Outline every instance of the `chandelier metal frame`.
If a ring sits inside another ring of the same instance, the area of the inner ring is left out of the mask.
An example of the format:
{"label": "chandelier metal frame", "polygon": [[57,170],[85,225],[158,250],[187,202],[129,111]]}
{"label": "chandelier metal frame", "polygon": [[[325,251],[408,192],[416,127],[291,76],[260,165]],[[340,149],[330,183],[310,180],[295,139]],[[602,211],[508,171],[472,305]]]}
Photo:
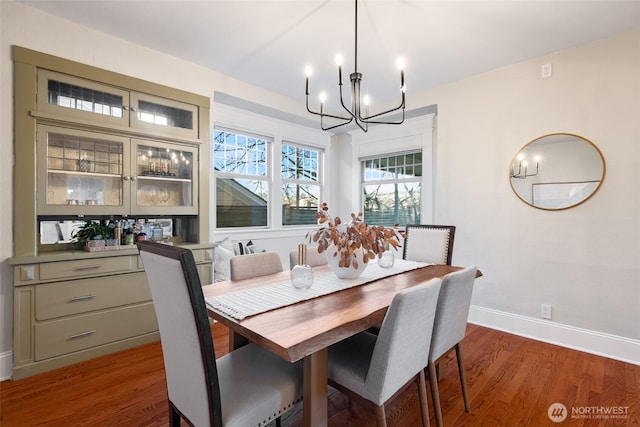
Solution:
{"label": "chandelier metal frame", "polygon": [[[320,116],[320,123],[322,130],[326,131],[347,125],[353,122],[363,131],[367,133],[369,124],[387,124],[398,125],[403,123],[405,118],[405,107],[406,103],[405,96],[404,70],[400,69],[400,81],[401,103],[396,107],[376,114],[368,115],[368,105],[365,105],[365,112],[363,117],[361,93],[362,73],[358,72],[358,2],[355,0],[355,59],[354,72],[350,74],[351,90],[351,109],[346,106],[343,95],[342,65],[338,65],[338,81],[340,97],[340,103],[343,108],[349,115],[343,116],[335,114],[329,114],[324,112],[324,101],[321,101],[319,112],[311,110],[309,103],[310,90],[309,89],[309,74],[306,78],[306,108],[309,113]],[[401,110],[402,114],[400,119],[396,121],[387,121],[376,118],[395,112]],[[325,118],[334,119],[340,121],[338,124],[325,126],[324,121]]]}
{"label": "chandelier metal frame", "polygon": [[515,161],[512,167],[511,178],[524,179],[538,175],[539,171],[539,160],[536,160],[536,168],[535,173],[528,173],[528,162],[527,162],[519,158],[518,168],[516,173],[515,168]]}

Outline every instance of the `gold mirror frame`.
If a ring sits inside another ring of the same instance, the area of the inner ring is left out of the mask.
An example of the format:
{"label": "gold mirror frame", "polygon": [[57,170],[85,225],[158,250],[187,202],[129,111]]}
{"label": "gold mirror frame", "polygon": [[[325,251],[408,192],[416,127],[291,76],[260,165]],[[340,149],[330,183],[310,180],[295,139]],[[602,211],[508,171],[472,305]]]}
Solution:
{"label": "gold mirror frame", "polygon": [[568,209],[582,204],[596,193],[604,180],[606,168],[604,157],[596,145],[582,136],[568,133],[554,133],[539,137],[529,142],[518,151],[511,162],[509,174],[510,185],[515,195],[525,203],[534,208],[551,211]]}

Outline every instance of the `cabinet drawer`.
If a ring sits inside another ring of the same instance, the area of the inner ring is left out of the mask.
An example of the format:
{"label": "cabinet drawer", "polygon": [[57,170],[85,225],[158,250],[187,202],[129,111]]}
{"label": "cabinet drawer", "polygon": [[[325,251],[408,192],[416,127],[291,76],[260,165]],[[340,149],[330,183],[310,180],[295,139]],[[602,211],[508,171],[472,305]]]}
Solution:
{"label": "cabinet drawer", "polygon": [[59,317],[78,314],[96,310],[143,302],[152,300],[145,273],[143,272],[74,280],[39,285],[35,287],[35,316],[38,321]]}
{"label": "cabinet drawer", "polygon": [[131,256],[119,256],[115,257],[109,257],[80,260],[43,263],[40,266],[40,276],[41,280],[87,276],[107,273],[129,271],[131,268],[132,259],[136,259]]}
{"label": "cabinet drawer", "polygon": [[157,323],[152,303],[143,304],[83,315],[40,323],[35,325],[35,360],[38,361],[61,355],[70,353],[152,332],[157,331]]}

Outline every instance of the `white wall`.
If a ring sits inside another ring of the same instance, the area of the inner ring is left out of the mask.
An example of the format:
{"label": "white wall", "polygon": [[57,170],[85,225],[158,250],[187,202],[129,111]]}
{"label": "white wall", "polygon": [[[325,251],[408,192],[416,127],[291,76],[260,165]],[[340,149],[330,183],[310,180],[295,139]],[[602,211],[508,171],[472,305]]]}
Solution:
{"label": "white wall", "polygon": [[[640,201],[638,160],[640,156],[640,28],[616,37],[521,63],[428,91],[412,99],[417,104],[436,103],[438,108],[436,220],[457,225],[453,262],[460,265],[477,264],[485,276],[476,281],[473,301],[476,320],[496,327],[606,354],[640,363]],[[509,184],[508,171],[514,155],[528,142],[540,136],[557,132],[578,134],[592,141],[604,154],[607,172],[602,187],[590,200],[574,208],[561,211],[544,211],[527,206],[513,194]],[[552,322],[540,320],[540,303],[553,305]],[[553,63],[553,77],[544,79],[540,77],[541,64]],[[623,344],[618,354],[613,341]],[[586,342],[595,335],[597,343]]]}

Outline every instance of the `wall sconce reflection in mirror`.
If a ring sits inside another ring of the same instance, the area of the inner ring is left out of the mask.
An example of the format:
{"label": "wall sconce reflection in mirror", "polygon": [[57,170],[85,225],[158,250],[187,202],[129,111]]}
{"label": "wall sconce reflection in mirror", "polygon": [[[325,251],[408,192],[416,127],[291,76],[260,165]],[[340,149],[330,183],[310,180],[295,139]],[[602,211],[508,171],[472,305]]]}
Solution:
{"label": "wall sconce reflection in mirror", "polygon": [[601,186],[605,175],[605,164],[603,155],[597,147],[590,141],[580,136],[566,133],[554,133],[537,138],[526,144],[516,155],[510,165],[509,180],[514,193],[525,203],[535,208],[547,210],[559,210],[577,206],[593,196]]}
{"label": "wall sconce reflection in mirror", "polygon": [[[539,168],[540,156],[535,156],[534,159],[536,167],[535,169],[535,173],[528,173],[528,160],[526,160],[525,156],[521,151],[518,155],[513,163],[512,167],[512,171],[511,178],[524,179],[528,177],[536,176],[539,172]],[[518,166],[516,171],[516,160],[517,162]]]}

